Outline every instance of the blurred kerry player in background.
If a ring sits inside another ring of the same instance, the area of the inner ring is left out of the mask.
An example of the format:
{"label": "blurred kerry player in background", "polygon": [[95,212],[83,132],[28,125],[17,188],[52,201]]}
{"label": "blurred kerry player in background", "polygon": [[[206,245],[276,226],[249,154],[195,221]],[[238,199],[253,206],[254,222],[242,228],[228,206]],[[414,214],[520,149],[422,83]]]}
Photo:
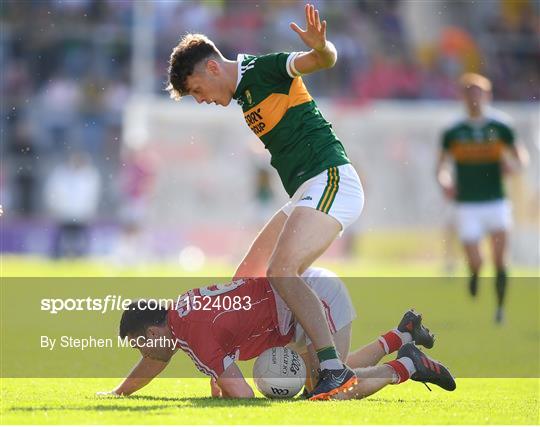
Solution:
{"label": "blurred kerry player in background", "polygon": [[[496,323],[503,322],[503,306],[507,282],[506,260],[507,234],[511,224],[511,207],[504,194],[503,175],[521,169],[527,161],[527,153],[524,147],[516,143],[514,133],[503,114],[488,108],[486,104],[491,100],[491,82],[483,76],[473,73],[466,73],[459,80],[467,116],[450,127],[443,133],[441,150],[437,167],[438,180],[447,198],[455,201],[456,205],[458,235],[464,247],[471,275],[469,282],[469,292],[473,297],[477,295],[478,276],[482,261],[479,245],[485,234],[490,234],[496,274],[495,284],[497,299]],[[455,179],[446,166],[452,159],[455,166]]]}
{"label": "blurred kerry player in background", "polygon": [[[255,358],[271,347],[289,345],[303,356],[308,372],[304,397],[317,401],[311,390],[317,380],[319,363],[313,345],[284,302],[275,291],[267,278],[238,279],[228,284],[213,285],[187,291],[170,310],[162,306],[151,310],[144,300],[132,303],[123,313],[120,323],[119,337],[135,341],[142,357],[126,379],[114,391],[97,393],[100,395],[130,395],[145,386],[164,369],[179,347],[192,359],[199,371],[211,377],[211,391],[213,397],[247,398],[255,397],[253,391],[244,378],[236,362]],[[434,345],[434,336],[422,324],[422,316],[411,310],[406,312],[398,326],[353,353],[349,353],[353,320],[356,314],[345,285],[337,276],[328,270],[309,267],[302,276],[326,308],[326,321],[332,332],[340,358],[354,369],[359,381],[345,392],[326,395],[324,399],[350,399],[368,396],[391,384],[398,384],[410,379],[426,383],[432,383],[452,392],[456,386],[453,377],[445,367],[419,350],[414,344],[430,348]],[[397,351],[397,359],[375,367],[383,357]],[[231,310],[224,307],[225,298],[241,302],[239,306]],[[195,309],[197,300],[204,298],[205,310]]]}
{"label": "blurred kerry player in background", "polygon": [[360,181],[331,125],[322,115],[307,90],[300,76],[334,66],[338,55],[333,44],[326,40],[326,21],[320,21],[318,11],[309,3],[305,6],[306,30],[302,30],[293,22],[291,27],[311,50],[307,52],[276,53],[259,56],[239,55],[236,61],[226,59],[210,39],[200,34],[187,34],[174,49],[170,58],[168,90],[172,98],[179,100],[182,96],[191,95],[197,102],[227,106],[234,98],[241,105],[246,123],[261,140],[272,156],[271,163],[276,169],[287,192],[291,199],[264,227],[255,240],[237,270],[235,277],[268,277],[315,345],[319,362],[323,372],[314,391],[315,397],[324,398],[330,393],[349,388],[357,381],[354,373],[340,361],[319,300],[300,276],[360,214],[363,207],[364,197]]}

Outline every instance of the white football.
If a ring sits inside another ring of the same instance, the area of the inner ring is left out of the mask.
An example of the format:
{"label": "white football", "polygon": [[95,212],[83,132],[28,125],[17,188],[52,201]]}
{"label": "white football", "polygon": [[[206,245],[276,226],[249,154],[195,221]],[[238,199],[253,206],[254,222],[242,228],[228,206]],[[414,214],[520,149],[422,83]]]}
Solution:
{"label": "white football", "polygon": [[257,359],[254,365],[253,372],[254,381],[259,391],[268,398],[292,398],[301,390],[305,383],[306,379],[306,368],[303,359],[297,352],[285,347],[273,347],[262,353]]}

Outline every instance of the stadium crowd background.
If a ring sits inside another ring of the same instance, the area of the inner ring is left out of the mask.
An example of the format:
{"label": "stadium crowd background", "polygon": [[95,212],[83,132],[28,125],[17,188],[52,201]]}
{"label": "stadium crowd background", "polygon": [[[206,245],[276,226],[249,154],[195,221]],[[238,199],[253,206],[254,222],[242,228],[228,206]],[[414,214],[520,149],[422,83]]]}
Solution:
{"label": "stadium crowd background", "polygon": [[[122,147],[122,115],[135,83],[132,72],[134,12],[133,2],[116,0],[26,1],[2,1],[0,8],[1,42],[0,47],[2,154],[0,181],[0,198],[6,212],[1,251],[26,252],[57,251],[51,219],[80,214],[89,224],[100,223],[112,228],[125,219],[121,208],[127,198],[136,199],[152,186],[152,160],[142,158]],[[532,0],[488,0],[477,2],[411,2],[395,0],[366,0],[362,1],[318,1],[317,6],[329,24],[329,38],[336,44],[340,57],[333,72],[309,77],[309,89],[315,97],[324,96],[344,105],[359,105],[382,99],[401,100],[428,100],[457,99],[455,80],[464,71],[480,71],[492,79],[496,100],[537,103],[540,95],[540,41],[539,3]],[[154,17],[155,59],[153,66],[152,89],[157,96],[168,97],[164,89],[168,55],[183,32],[201,29],[218,42],[225,56],[232,58],[239,52],[257,53],[299,50],[297,35],[287,29],[289,21],[303,23],[301,2],[293,1],[235,2],[231,1],[171,2],[153,2]],[[56,184],[65,188],[72,205],[76,203],[76,192],[84,199],[78,213],[63,211],[58,200],[48,200],[47,189]],[[78,190],[73,187],[78,173],[85,175]],[[34,233],[32,239],[20,239],[29,229]],[[258,180],[264,184],[266,179],[263,172]]]}

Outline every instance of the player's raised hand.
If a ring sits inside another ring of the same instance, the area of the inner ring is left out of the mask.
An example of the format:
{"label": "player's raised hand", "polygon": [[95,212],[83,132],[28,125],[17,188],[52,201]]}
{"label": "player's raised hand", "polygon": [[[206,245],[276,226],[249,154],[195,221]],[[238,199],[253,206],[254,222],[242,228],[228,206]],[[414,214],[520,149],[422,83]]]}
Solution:
{"label": "player's raised hand", "polygon": [[290,28],[297,33],[305,44],[312,49],[319,51],[323,50],[326,46],[326,29],[327,25],[326,21],[320,21],[319,12],[312,4],[306,4],[305,8],[306,22],[306,30],[303,30],[294,22],[290,24]]}

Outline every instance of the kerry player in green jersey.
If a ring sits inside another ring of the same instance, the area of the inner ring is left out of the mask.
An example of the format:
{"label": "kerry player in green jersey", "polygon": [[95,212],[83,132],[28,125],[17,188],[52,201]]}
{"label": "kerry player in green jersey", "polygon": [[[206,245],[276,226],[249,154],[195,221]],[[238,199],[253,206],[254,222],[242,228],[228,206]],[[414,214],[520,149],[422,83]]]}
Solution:
{"label": "kerry player in green jersey", "polygon": [[309,3],[305,8],[306,30],[291,22],[291,27],[310,50],[306,52],[278,53],[259,56],[239,55],[236,61],[225,59],[210,39],[200,34],[187,34],[173,50],[170,60],[168,91],[175,100],[190,94],[197,102],[227,106],[234,98],[241,105],[246,123],[261,140],[271,155],[271,161],[291,199],[262,229],[238,268],[234,277],[254,277],[267,276],[302,326],[313,343],[320,361],[321,373],[312,397],[322,399],[349,388],[357,382],[355,373],[340,362],[320,301],[300,276],[361,213],[364,199],[361,183],[330,123],[325,120],[303,83],[301,75],[332,67],[337,59],[336,49],[326,38],[326,21],[321,21],[317,10]]}
{"label": "kerry player in green jersey", "polygon": [[[468,72],[461,77],[460,84],[467,113],[467,117],[457,122],[443,132],[441,152],[438,163],[438,180],[447,198],[454,200],[456,204],[457,226],[460,239],[463,244],[471,274],[469,282],[469,291],[473,297],[477,294],[478,276],[482,261],[478,244],[485,234],[490,234],[495,267],[497,272],[495,285],[497,297],[496,322],[503,321],[503,306],[507,279],[505,254],[507,243],[507,233],[511,223],[510,205],[504,194],[503,173],[512,172],[522,167],[527,157],[525,150],[516,144],[513,130],[497,111],[485,107],[491,96],[491,82],[483,76]],[[446,166],[451,159],[454,163],[455,174],[453,179]]]}

